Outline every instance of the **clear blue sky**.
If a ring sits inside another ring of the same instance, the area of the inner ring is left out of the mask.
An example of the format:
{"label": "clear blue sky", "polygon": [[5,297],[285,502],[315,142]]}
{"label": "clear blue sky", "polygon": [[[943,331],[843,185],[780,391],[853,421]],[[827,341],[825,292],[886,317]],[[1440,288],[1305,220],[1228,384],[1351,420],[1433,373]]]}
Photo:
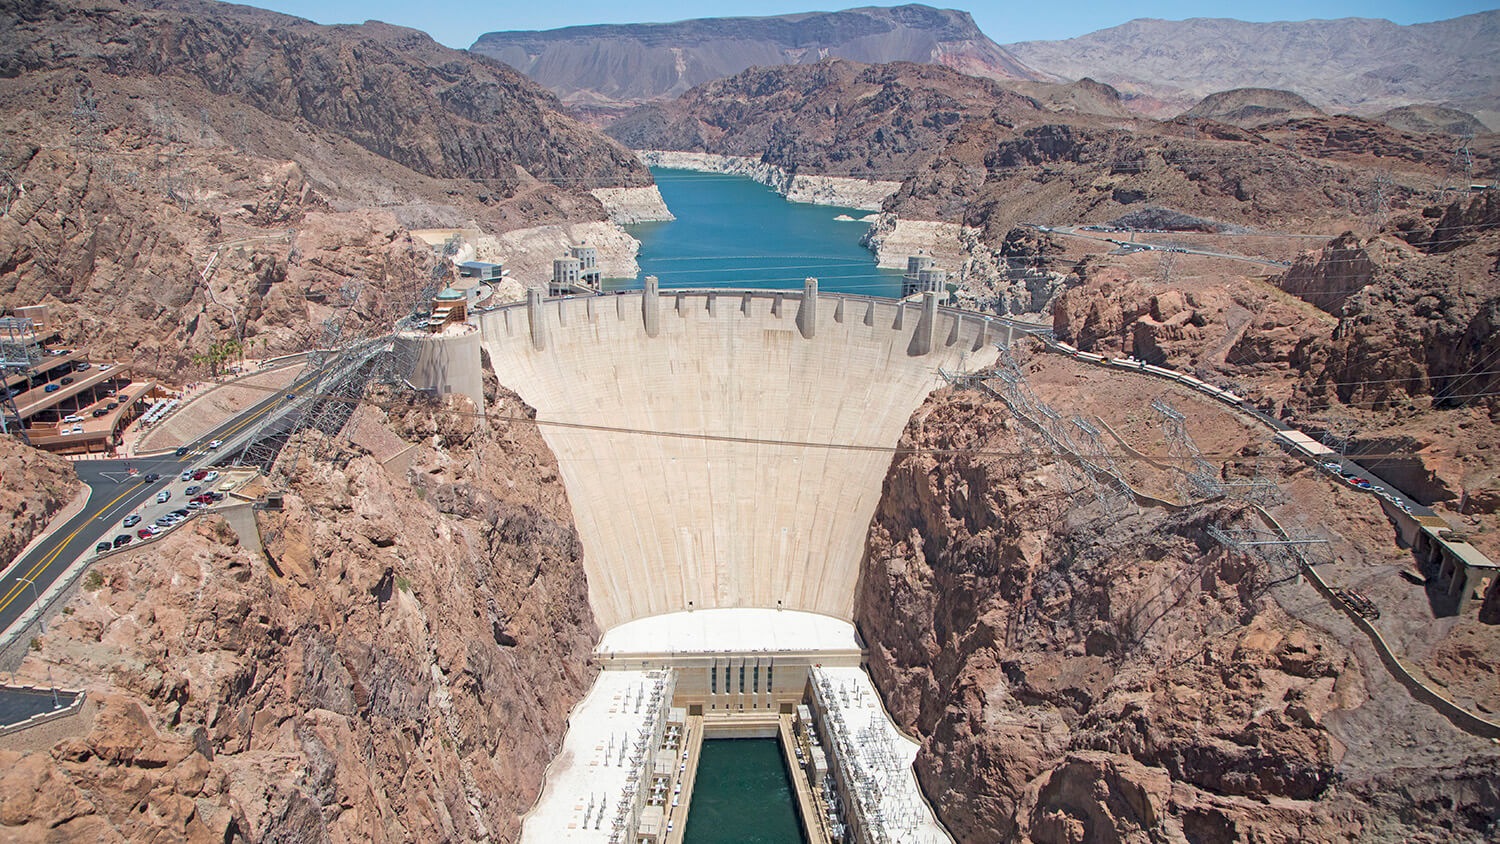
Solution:
{"label": "clear blue sky", "polygon": [[[247,3],[325,23],[356,23],[372,19],[422,29],[447,46],[467,47],[483,32],[514,29],[547,29],[581,24],[668,21],[707,16],[766,15],[899,3],[825,2],[821,0],[725,0],[715,3],[674,0],[559,0],[484,2],[469,0],[253,0]],[[928,5],[966,9],[971,13],[982,30],[999,44],[1024,40],[1068,38],[1138,18],[1224,17],[1258,21],[1321,19],[1349,17],[1386,18],[1402,24],[1439,20],[1495,8],[1495,1],[1441,0],[1319,0],[1268,0],[1256,4],[1181,0],[1138,0],[1129,4],[1107,0],[1076,0],[1066,4],[982,1],[949,4],[932,0]]]}

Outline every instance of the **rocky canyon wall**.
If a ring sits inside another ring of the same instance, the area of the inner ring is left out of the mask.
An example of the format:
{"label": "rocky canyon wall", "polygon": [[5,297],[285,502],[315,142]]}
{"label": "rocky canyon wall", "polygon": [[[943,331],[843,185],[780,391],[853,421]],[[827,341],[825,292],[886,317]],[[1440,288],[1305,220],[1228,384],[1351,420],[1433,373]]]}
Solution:
{"label": "rocky canyon wall", "polygon": [[27,447],[12,435],[0,436],[0,523],[0,565],[7,565],[37,536],[45,529],[50,519],[67,505],[83,487],[67,462],[48,453]]}
{"label": "rocky canyon wall", "polygon": [[[870,649],[870,670],[896,722],[921,741],[917,775],[939,815],[960,841],[1388,841],[1405,837],[1477,842],[1496,832],[1497,755],[1491,744],[1455,730],[1386,679],[1379,664],[1281,605],[1306,585],[1282,584],[1251,558],[1227,554],[1204,535],[1204,525],[1234,523],[1248,515],[1227,501],[1211,502],[1174,513],[1119,504],[1107,514],[1056,462],[1034,457],[1037,446],[1000,403],[972,393],[936,393],[914,416],[900,445],[920,451],[899,456],[891,467],[866,548],[855,619]],[[1082,396],[1109,390],[1078,384]],[[1122,413],[1108,416],[1124,430]]]}
{"label": "rocky canyon wall", "polygon": [[580,549],[553,458],[532,425],[500,419],[529,413],[513,396],[500,395],[496,413],[477,419],[467,398],[450,398],[447,406],[411,405],[399,396],[376,394],[385,411],[361,407],[338,440],[306,443],[288,485],[284,511],[258,514],[265,553],[254,553],[219,516],[203,515],[162,541],[104,560],[18,671],[18,679],[87,688],[99,711],[75,722],[71,738],[34,752],[0,751],[0,836],[9,839],[284,841],[516,840],[520,817],[539,791],[545,762],[560,745],[568,711],[593,681],[588,656],[597,633],[587,602]]}

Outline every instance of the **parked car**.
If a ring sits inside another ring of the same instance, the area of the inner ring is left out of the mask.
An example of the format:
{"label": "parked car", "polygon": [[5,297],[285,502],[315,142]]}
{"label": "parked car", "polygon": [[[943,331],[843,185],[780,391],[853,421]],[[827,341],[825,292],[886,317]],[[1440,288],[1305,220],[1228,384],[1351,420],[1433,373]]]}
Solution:
{"label": "parked car", "polygon": [[188,481],[192,479],[193,474],[193,470],[184,470],[180,476],[180,481]]}
{"label": "parked car", "polygon": [[195,496],[201,491],[201,487],[197,485],[191,485],[184,490],[184,494],[188,496]]}
{"label": "parked car", "polygon": [[100,371],[103,372],[110,370],[113,366],[113,364],[102,364],[100,367]]}
{"label": "parked car", "polygon": [[75,424],[65,432],[68,434],[81,434],[83,431],[82,425],[78,424]]}
{"label": "parked car", "polygon": [[129,534],[120,534],[115,537],[113,541],[113,546],[116,548],[126,545],[133,541],[134,537]]}
{"label": "parked car", "polygon": [[109,541],[102,541],[96,544],[95,551],[99,553],[110,551],[113,547]]}
{"label": "parked car", "polygon": [[83,421],[82,417],[76,414],[71,414],[61,419],[65,423],[74,423]]}
{"label": "parked car", "polygon": [[105,411],[111,411],[119,407],[119,402],[115,401],[110,401],[105,407]]}
{"label": "parked car", "polygon": [[182,518],[186,518],[190,514],[188,510],[179,508],[179,509],[172,511],[172,515],[178,516]]}
{"label": "parked car", "polygon": [[75,379],[71,376],[66,376],[59,380],[62,385],[68,385],[74,383]]}
{"label": "parked car", "polygon": [[75,371],[86,371],[91,368],[91,364],[83,361],[78,361],[74,367]]}
{"label": "parked car", "polygon": [[148,526],[140,529],[137,532],[137,536],[142,539],[146,539],[154,536],[156,531],[153,527]]}
{"label": "parked car", "polygon": [[171,490],[163,490],[156,496],[156,502],[160,504],[169,501],[171,497]]}
{"label": "parked car", "polygon": [[192,473],[191,480],[197,481],[201,481],[206,479],[208,472],[206,469],[201,469]]}
{"label": "parked car", "polygon": [[60,389],[60,385],[56,383],[48,383],[44,388],[44,392],[49,393],[55,392]]}
{"label": "parked car", "polygon": [[131,514],[124,519],[122,523],[123,527],[128,528],[132,527],[141,521],[140,515],[136,514]]}
{"label": "parked car", "polygon": [[108,414],[108,410],[101,408],[92,411],[93,418],[100,418]]}
{"label": "parked car", "polygon": [[202,480],[211,483],[219,478],[220,473],[216,471],[209,471]]}

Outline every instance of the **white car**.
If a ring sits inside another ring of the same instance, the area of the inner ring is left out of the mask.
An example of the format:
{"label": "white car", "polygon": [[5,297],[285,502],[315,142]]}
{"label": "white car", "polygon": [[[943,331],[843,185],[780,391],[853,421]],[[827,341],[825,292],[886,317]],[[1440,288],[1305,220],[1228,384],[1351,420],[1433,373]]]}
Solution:
{"label": "white car", "polygon": [[168,502],[171,497],[171,490],[162,490],[156,498],[156,502],[160,504]]}
{"label": "white car", "polygon": [[83,421],[82,417],[74,414],[64,417],[61,421],[65,423],[75,423]]}
{"label": "white car", "polygon": [[100,366],[100,372],[104,372],[110,370],[113,366],[113,364],[104,364]]}
{"label": "white car", "polygon": [[216,471],[210,471],[204,478],[205,485],[206,485],[218,479],[220,475],[220,473]]}
{"label": "white car", "polygon": [[181,473],[180,478],[181,481],[188,481],[192,479],[193,470],[189,469],[190,470],[185,470]]}
{"label": "white car", "polygon": [[212,450],[216,450],[222,445],[223,441],[219,439],[215,439],[208,444],[208,449]]}
{"label": "white car", "polygon": [[80,434],[84,431],[81,424],[76,424],[69,428],[66,433],[71,434]]}

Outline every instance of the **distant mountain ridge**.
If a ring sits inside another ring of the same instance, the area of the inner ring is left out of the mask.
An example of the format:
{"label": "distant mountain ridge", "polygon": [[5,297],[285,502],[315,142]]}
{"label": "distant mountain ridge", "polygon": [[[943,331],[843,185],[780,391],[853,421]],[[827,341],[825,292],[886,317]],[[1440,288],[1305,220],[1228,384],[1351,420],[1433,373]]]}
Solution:
{"label": "distant mountain ridge", "polygon": [[1500,125],[1500,9],[1429,23],[1399,25],[1387,20],[1358,18],[1262,23],[1206,18],[1173,21],[1141,19],[1071,39],[1008,44],[1003,47],[1033,68],[1067,79],[1090,77],[1119,89],[1142,112],[1162,117],[1183,110],[1211,93],[1235,88],[1258,87],[1293,91],[1324,110],[1371,114],[1412,103],[1441,104],[1471,112],[1493,128]]}
{"label": "distant mountain ridge", "polygon": [[500,60],[522,71],[572,105],[622,105],[675,98],[693,87],[757,66],[813,63],[831,56],[869,63],[904,61],[943,65],[971,75],[995,79],[1038,80],[1046,77],[1023,64],[981,32],[968,13],[914,4],[890,8],[876,7],[764,17],[705,18],[669,23],[582,26],[544,31],[491,32],[478,37],[471,50]]}

